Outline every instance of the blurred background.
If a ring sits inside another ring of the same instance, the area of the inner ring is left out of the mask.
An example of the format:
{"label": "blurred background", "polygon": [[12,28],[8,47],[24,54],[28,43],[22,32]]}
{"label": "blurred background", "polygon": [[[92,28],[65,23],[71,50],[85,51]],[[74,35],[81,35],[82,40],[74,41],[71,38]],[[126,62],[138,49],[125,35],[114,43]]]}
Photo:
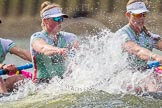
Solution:
{"label": "blurred background", "polygon": [[[34,32],[39,31],[41,30],[40,21],[41,23],[40,14],[39,16],[40,10],[40,4],[47,0],[0,0],[0,18],[2,22],[0,29],[0,36],[8,38],[9,37],[13,38],[14,37],[30,37]],[[114,32],[122,26],[126,24],[127,24],[127,19],[125,16],[126,6],[126,2],[127,4],[128,0],[49,0],[49,1],[57,3],[61,5],[63,9],[63,12],[68,14],[71,17],[68,19],[73,19],[73,20],[80,17],[90,18],[100,22],[110,29],[113,33]],[[147,26],[149,30],[162,35],[161,24],[162,26],[162,0],[144,0],[147,4],[147,5],[151,12],[148,16],[148,22]],[[69,21],[71,20],[66,20]]]}
{"label": "blurred background", "polygon": [[[69,19],[66,19],[64,25],[63,30],[70,32],[75,33],[80,36],[94,36],[96,35],[91,35],[91,31],[94,31],[94,33],[98,33],[96,37],[100,36],[104,38],[99,38],[96,42],[95,38],[90,38],[82,44],[79,58],[76,60],[76,64],[79,61],[77,68],[70,77],[64,80],[65,84],[67,84],[65,88],[60,87],[60,84],[58,85],[56,80],[55,82],[39,93],[32,94],[34,89],[32,84],[25,84],[25,89],[21,97],[21,88],[16,98],[23,100],[20,102],[16,101],[12,104],[1,102],[3,108],[9,108],[10,104],[13,107],[21,106],[25,106],[29,104],[33,107],[39,106],[41,108],[40,103],[46,105],[51,103],[58,104],[62,107],[67,104],[68,106],[77,107],[97,107],[106,106],[104,108],[112,107],[117,108],[121,107],[123,108],[127,107],[132,108],[160,108],[162,104],[161,100],[155,100],[151,101],[151,98],[146,99],[142,99],[135,96],[127,96],[110,95],[106,92],[102,91],[114,92],[118,92],[122,89],[121,85],[130,81],[137,83],[136,79],[143,78],[143,76],[139,77],[139,74],[129,74],[130,71],[125,70],[125,58],[121,53],[120,40],[115,38],[109,38],[109,36],[113,36],[113,32],[114,32],[129,22],[125,16],[127,0],[49,0],[49,1],[57,3],[61,5],[63,9],[63,12],[69,15]],[[0,36],[4,38],[9,38],[13,40],[17,45],[26,49],[29,49],[29,44],[31,35],[36,32],[41,30],[41,21],[39,13],[40,13],[40,6],[45,0],[0,0],[0,18],[2,22],[0,25]],[[162,0],[143,0],[146,2],[149,9],[151,11],[146,18],[148,23],[146,25],[147,28],[154,33],[162,35]],[[81,86],[94,87],[101,91],[97,92],[85,92],[78,95],[62,95],[67,90],[72,90],[73,87],[79,87]],[[23,65],[27,62],[9,53],[4,63],[7,64],[14,64],[18,66]],[[106,28],[105,31],[100,33],[96,30],[103,26],[110,29],[111,33]],[[29,98],[21,99],[29,93],[31,87],[31,95]],[[48,103],[49,98],[57,101],[49,101]],[[55,98],[55,94],[60,95]],[[13,101],[15,98],[13,94]],[[34,70],[28,70],[31,72]],[[52,104],[50,108],[53,108]],[[78,105],[73,105],[76,103]],[[38,102],[38,104],[34,103]],[[73,85],[71,84],[76,83]],[[145,73],[140,74],[141,75]]]}

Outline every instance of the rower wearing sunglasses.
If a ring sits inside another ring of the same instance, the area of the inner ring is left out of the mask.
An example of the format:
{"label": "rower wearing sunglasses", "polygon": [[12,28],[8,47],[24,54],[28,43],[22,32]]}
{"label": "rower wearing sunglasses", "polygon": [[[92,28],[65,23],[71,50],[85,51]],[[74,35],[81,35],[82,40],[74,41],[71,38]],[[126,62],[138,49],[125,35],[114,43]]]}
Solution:
{"label": "rower wearing sunglasses", "polygon": [[34,80],[39,83],[40,82],[48,82],[52,77],[57,76],[61,78],[62,78],[64,71],[65,73],[66,68],[65,64],[65,60],[67,53],[70,48],[76,48],[78,45],[77,39],[76,35],[75,35],[71,33],[61,31],[61,25],[64,19],[69,17],[67,15],[62,13],[61,7],[57,4],[53,3],[48,2],[50,1],[45,1],[41,6],[41,10],[40,14],[42,21],[41,25],[42,27],[42,31],[34,33],[31,37],[30,46],[31,52],[33,57],[34,67],[35,68],[34,73]]}
{"label": "rower wearing sunglasses", "polygon": [[[128,52],[128,56],[127,61],[128,59],[130,69],[134,70],[135,71],[145,71],[147,68],[147,62],[150,61],[159,61],[162,65],[162,56],[159,55],[152,52],[153,48],[155,48],[162,51],[162,41],[159,35],[155,34],[154,34],[146,29],[145,25],[145,21],[149,11],[146,6],[145,3],[140,0],[129,0],[126,7],[127,11],[126,14],[125,14],[129,21],[129,23],[117,31],[116,34],[125,38],[125,42],[122,45],[125,52]],[[153,87],[148,88],[149,91],[152,91],[156,89],[152,86]],[[148,81],[147,83],[149,83]]]}

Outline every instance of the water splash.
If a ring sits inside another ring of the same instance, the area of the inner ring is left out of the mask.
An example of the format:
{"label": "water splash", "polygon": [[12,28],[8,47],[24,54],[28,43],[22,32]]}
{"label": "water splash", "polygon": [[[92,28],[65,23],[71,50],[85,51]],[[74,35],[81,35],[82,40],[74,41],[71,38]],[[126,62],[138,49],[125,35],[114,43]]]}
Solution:
{"label": "water splash", "polygon": [[[33,101],[39,101],[40,97],[44,99],[52,99],[57,95],[63,94],[66,93],[80,93],[85,91],[96,90],[101,90],[105,91],[109,93],[116,93],[114,94],[123,93],[128,93],[127,88],[127,86],[130,84],[134,86],[139,84],[137,83],[148,75],[147,73],[142,73],[138,72],[132,73],[132,71],[126,68],[128,64],[126,59],[128,55],[122,51],[122,47],[121,45],[124,40],[124,37],[117,36],[108,29],[102,29],[101,31],[91,35],[86,33],[86,35],[82,34],[81,42],[79,50],[76,52],[74,57],[72,56],[71,55],[68,61],[69,63],[67,72],[65,72],[65,76],[64,79],[59,79],[58,77],[54,77],[50,82],[50,84],[38,85],[33,84],[30,80],[25,81],[25,84],[21,85],[16,93],[12,94],[11,95],[11,96],[0,98],[0,101],[10,101],[19,100],[23,98],[27,99],[28,101],[32,100]],[[69,70],[71,71],[69,74]]]}

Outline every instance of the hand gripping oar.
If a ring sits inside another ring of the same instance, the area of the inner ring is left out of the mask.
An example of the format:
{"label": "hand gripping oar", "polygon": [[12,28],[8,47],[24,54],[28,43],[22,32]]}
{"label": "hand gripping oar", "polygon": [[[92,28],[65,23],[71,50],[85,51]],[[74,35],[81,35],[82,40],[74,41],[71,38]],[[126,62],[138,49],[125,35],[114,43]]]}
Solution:
{"label": "hand gripping oar", "polygon": [[0,75],[5,75],[6,74],[10,75],[17,74],[22,74],[26,77],[28,78],[32,78],[32,73],[25,71],[24,70],[24,69],[28,69],[33,67],[33,65],[31,64],[26,64],[22,66],[18,66],[17,69],[19,71],[15,72],[10,72],[6,69],[2,70],[0,70]]}

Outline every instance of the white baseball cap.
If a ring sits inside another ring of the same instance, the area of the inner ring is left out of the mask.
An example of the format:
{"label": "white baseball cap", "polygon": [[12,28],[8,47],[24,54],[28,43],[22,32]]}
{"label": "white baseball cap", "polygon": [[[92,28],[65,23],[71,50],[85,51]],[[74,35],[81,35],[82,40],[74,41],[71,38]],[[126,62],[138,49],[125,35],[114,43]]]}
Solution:
{"label": "white baseball cap", "polygon": [[44,12],[43,13],[41,16],[42,20],[44,18],[50,18],[64,16],[62,17],[68,18],[68,15],[64,14],[63,14],[61,9],[57,7],[53,8],[52,8]]}
{"label": "white baseball cap", "polygon": [[146,7],[145,3],[143,2],[136,2],[131,4],[130,4],[125,8],[127,8],[127,12],[130,12],[135,14],[139,14],[145,12],[150,12]]}

